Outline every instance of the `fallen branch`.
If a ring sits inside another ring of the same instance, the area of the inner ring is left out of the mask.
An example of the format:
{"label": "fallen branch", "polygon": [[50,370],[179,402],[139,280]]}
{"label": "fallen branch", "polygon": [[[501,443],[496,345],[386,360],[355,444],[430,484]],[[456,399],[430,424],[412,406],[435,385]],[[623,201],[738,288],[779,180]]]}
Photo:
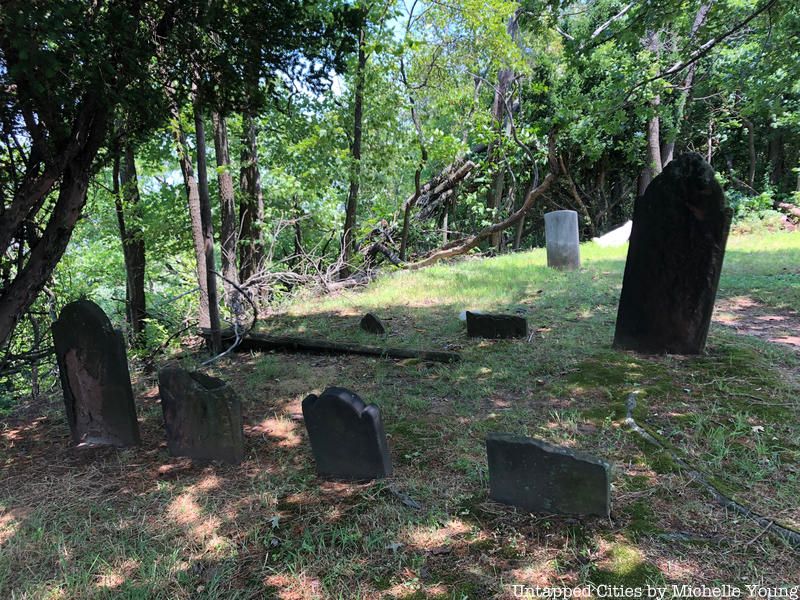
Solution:
{"label": "fallen branch", "polygon": [[409,269],[416,269],[432,265],[440,260],[464,254],[494,234],[502,231],[518,222],[532,207],[535,201],[549,189],[559,176],[559,167],[555,149],[555,136],[551,133],[549,141],[549,157],[550,171],[539,185],[529,191],[521,207],[504,220],[487,227],[470,237],[464,239],[451,242],[419,261],[405,265]]}
{"label": "fallen branch", "polygon": [[[396,348],[387,348],[350,343],[289,336],[273,336],[256,333],[250,333],[240,339],[238,344],[233,348],[237,351],[279,351],[309,353],[338,354],[350,354],[402,359],[417,358],[427,361],[451,363],[461,360],[460,354],[454,352]],[[235,342],[235,334],[230,330],[226,330],[221,333],[223,345]],[[205,339],[209,334],[209,330],[203,330],[202,335]]]}
{"label": "fallen branch", "polygon": [[688,472],[691,477],[713,497],[715,501],[723,507],[752,520],[766,531],[771,532],[795,548],[800,548],[800,532],[794,530],[781,525],[769,518],[762,515],[726,496],[710,483],[702,473],[694,469],[674,452],[638,424],[633,417],[633,411],[636,406],[636,395],[632,393],[627,397],[625,423],[636,433],[646,441],[667,452],[675,463]]}

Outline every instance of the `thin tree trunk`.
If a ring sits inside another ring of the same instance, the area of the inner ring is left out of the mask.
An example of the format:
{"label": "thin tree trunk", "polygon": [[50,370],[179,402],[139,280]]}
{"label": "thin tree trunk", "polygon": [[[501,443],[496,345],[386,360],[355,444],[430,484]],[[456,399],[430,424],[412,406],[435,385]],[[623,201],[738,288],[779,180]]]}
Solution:
{"label": "thin tree trunk", "polygon": [[191,223],[193,243],[195,252],[197,279],[200,295],[198,318],[200,329],[209,329],[210,325],[207,269],[205,257],[205,251],[198,185],[192,161],[189,154],[185,133],[181,124],[178,106],[173,104],[171,108],[173,117],[177,151],[187,195],[187,199]]}
{"label": "thin tree trunk", "polygon": [[[499,138],[503,129],[504,116],[506,115],[506,104],[508,91],[515,75],[513,69],[501,69],[498,73],[498,83],[495,90],[491,114]],[[487,207],[495,212],[493,221],[497,222],[500,216],[499,211],[504,192],[506,172],[504,166],[498,166],[494,171],[487,196]],[[516,11],[509,19],[507,23],[507,31],[512,40],[516,40],[518,29],[518,15]],[[489,149],[488,158],[489,162],[499,163],[496,150],[499,143],[499,139]],[[491,245],[499,250],[502,239],[502,232],[498,231],[491,236]]]}
{"label": "thin tree trunk", "polygon": [[239,208],[239,220],[241,228],[239,239],[239,280],[244,283],[257,272],[262,265],[264,258],[264,249],[262,227],[264,212],[263,196],[261,187],[258,160],[257,130],[253,114],[244,114],[243,122],[240,185],[242,193]]}
{"label": "thin tree trunk", "polygon": [[212,117],[218,183],[221,224],[220,231],[220,245],[223,281],[227,306],[238,309],[238,293],[233,284],[238,284],[238,273],[236,265],[237,230],[234,186],[231,171],[227,124],[225,117],[214,111]]}
{"label": "thin tree trunk", "polygon": [[748,152],[749,156],[747,180],[747,184],[752,188],[754,184],[756,165],[755,135],[753,122],[747,119],[743,119],[742,122],[748,133]]}
{"label": "thin tree trunk", "polygon": [[[639,195],[643,195],[652,180],[662,171],[663,167],[661,152],[660,131],[660,119],[658,113],[660,105],[660,96],[657,95],[651,99],[650,104],[653,114],[648,121],[647,138],[647,162],[639,178]],[[645,48],[651,52],[657,57],[660,52],[660,37],[658,31],[650,31],[645,38]]]}
{"label": "thin tree trunk", "polygon": [[197,152],[198,190],[203,246],[203,252],[206,268],[210,330],[211,352],[217,355],[221,350],[221,343],[219,306],[215,270],[213,224],[207,174],[207,167],[205,131],[201,108],[199,100],[195,99],[194,112]]}
{"label": "thin tree trunk", "polygon": [[366,28],[362,26],[359,35],[357,66],[355,75],[356,79],[354,94],[354,113],[353,136],[351,148],[351,160],[350,183],[342,239],[342,257],[343,265],[340,274],[342,279],[350,274],[349,264],[354,252],[354,234],[360,182],[363,121],[363,98],[365,83],[365,71],[367,58],[365,46]]}
{"label": "thin tree trunk", "polygon": [[[126,144],[123,159],[119,167],[119,177],[120,193],[116,196],[118,218],[126,268],[126,291],[128,320],[131,328],[131,341],[134,346],[143,346],[145,342],[145,321],[147,317],[145,290],[145,280],[146,260],[144,234],[141,226],[140,197],[134,152],[131,145]],[[127,220],[125,215],[127,210]]]}
{"label": "thin tree trunk", "polygon": [[[687,105],[692,93],[694,80],[697,67],[697,62],[690,64],[687,70],[676,105],[675,114],[675,121],[671,132],[661,151],[662,167],[667,165],[673,158],[676,139],[680,129],[686,110]],[[698,31],[705,24],[714,0],[709,0],[700,5],[692,26],[689,37],[690,42],[695,38]]]}

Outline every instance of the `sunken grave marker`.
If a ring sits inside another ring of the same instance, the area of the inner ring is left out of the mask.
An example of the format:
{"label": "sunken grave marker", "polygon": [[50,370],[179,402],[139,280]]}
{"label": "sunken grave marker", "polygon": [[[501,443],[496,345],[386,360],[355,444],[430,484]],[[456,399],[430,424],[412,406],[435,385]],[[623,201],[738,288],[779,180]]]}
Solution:
{"label": "sunken grave marker", "polygon": [[371,313],[366,313],[362,318],[360,322],[360,328],[366,332],[378,335],[382,335],[386,333],[385,327],[381,320],[378,317]]}
{"label": "sunken grave marker", "polygon": [[704,350],[719,281],[732,214],[712,168],[699,154],[689,153],[676,158],[650,183],[644,195],[635,200],[633,222],[613,342],[616,348],[648,353],[698,354]]}
{"label": "sunken grave marker", "polygon": [[523,338],[527,337],[527,322],[525,318],[517,315],[503,314],[494,314],[466,311],[467,332],[469,337],[479,337],[495,339],[500,338]]}
{"label": "sunken grave marker", "polygon": [[504,433],[489,433],[486,440],[490,485],[490,498],[499,502],[515,506],[531,512],[607,516],[610,512],[610,466],[605,461],[530,438]]}
{"label": "sunken grave marker", "polygon": [[388,477],[392,473],[391,459],[379,409],[375,404],[366,405],[358,395],[344,388],[328,387],[320,396],[310,395],[303,400],[302,407],[304,419],[316,465],[318,476],[344,480],[365,480]]}
{"label": "sunken grave marker", "polygon": [[138,445],[140,441],[138,425],[123,335],[112,327],[111,322],[99,306],[87,299],[68,303],[52,326],[53,338],[68,421],[73,442],[77,444],[124,446]]}
{"label": "sunken grave marker", "polygon": [[241,403],[233,388],[223,380],[176,367],[165,367],[158,372],[159,388],[169,451],[172,456],[184,456],[200,460],[218,460],[234,464],[240,463],[244,455],[244,448]]}

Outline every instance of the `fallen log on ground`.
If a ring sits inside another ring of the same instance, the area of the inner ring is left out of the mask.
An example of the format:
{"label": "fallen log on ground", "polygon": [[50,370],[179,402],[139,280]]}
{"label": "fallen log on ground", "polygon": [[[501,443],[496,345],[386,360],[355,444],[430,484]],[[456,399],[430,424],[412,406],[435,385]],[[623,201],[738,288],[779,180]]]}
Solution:
{"label": "fallen log on ground", "polygon": [[[460,361],[461,357],[459,353],[444,351],[435,351],[400,348],[387,348],[343,342],[336,342],[320,339],[305,338],[290,336],[274,336],[257,333],[249,333],[235,346],[234,351],[276,351],[331,354],[350,354],[402,359],[417,358],[427,361],[448,363]],[[222,345],[229,345],[236,341],[232,331],[227,330],[222,332]],[[210,333],[204,329],[201,334],[205,339]]]}

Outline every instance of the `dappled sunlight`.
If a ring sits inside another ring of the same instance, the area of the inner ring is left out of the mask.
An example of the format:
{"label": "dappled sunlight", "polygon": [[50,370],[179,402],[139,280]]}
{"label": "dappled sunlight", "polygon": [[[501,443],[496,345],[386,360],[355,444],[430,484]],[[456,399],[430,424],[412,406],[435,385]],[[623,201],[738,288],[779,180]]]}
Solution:
{"label": "dappled sunlight", "polygon": [[441,525],[423,526],[413,528],[405,534],[408,545],[420,550],[431,550],[449,543],[459,541],[472,530],[471,526],[458,518],[454,518]]}
{"label": "dappled sunlight", "polygon": [[118,588],[124,584],[140,567],[140,561],[132,559],[124,559],[119,561],[114,562],[118,564],[110,565],[106,564],[101,567],[101,573],[95,575],[96,581],[95,586],[102,589],[111,590]]}
{"label": "dappled sunlight", "polygon": [[511,570],[504,573],[504,579],[514,584],[547,586],[557,583],[558,577],[555,562],[552,558],[546,559],[534,559],[526,560],[524,565]]}
{"label": "dappled sunlight", "polygon": [[284,417],[276,417],[263,419],[259,424],[245,426],[245,435],[249,436],[256,435],[262,435],[271,438],[272,442],[283,448],[294,448],[300,446],[302,442],[302,438],[298,432],[298,423]]}
{"label": "dappled sunlight", "polygon": [[4,507],[0,516],[0,548],[7,542],[18,532],[24,521],[30,512],[31,508],[14,508],[8,509]]}
{"label": "dappled sunlight", "polygon": [[270,591],[271,597],[281,600],[315,600],[319,598],[322,591],[322,584],[319,579],[303,572],[289,574],[280,573],[271,575],[264,579],[264,584],[274,589]]}

